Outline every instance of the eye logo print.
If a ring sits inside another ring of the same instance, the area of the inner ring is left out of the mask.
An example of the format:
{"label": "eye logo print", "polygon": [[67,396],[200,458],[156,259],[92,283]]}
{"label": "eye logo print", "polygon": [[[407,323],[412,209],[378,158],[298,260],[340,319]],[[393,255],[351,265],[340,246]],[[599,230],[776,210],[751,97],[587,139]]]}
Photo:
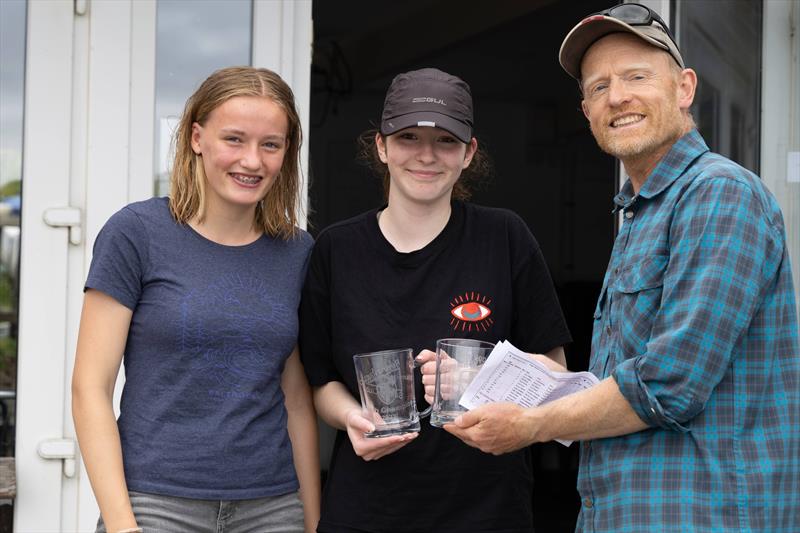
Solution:
{"label": "eye logo print", "polygon": [[490,315],[492,314],[491,307],[492,299],[478,293],[470,291],[455,297],[450,304],[450,312],[452,316],[450,323],[454,330],[467,331],[474,329],[485,332],[491,327],[494,322]]}

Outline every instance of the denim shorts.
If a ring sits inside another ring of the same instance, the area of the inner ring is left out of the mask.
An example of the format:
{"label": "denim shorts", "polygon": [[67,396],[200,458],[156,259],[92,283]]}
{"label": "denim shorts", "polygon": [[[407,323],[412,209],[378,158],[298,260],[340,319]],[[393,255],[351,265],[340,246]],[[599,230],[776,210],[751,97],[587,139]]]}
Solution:
{"label": "denim shorts", "polygon": [[[207,500],[191,499],[129,491],[129,496],[138,525],[146,533],[303,533],[304,527],[302,504],[296,492],[278,496],[246,500]],[[101,518],[98,522],[96,533],[107,533]]]}

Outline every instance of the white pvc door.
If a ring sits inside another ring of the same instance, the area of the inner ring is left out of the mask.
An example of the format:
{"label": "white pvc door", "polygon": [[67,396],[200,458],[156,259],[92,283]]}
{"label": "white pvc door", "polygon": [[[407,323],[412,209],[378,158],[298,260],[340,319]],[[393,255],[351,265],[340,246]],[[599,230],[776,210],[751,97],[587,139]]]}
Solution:
{"label": "white pvc door", "polygon": [[[147,197],[150,192],[152,121],[152,65],[156,5],[147,1],[95,1],[36,0],[28,3],[25,88],[22,225],[16,443],[17,489],[14,530],[19,532],[86,531],[93,529],[98,514],[79,458],[70,411],[70,381],[82,295],[82,285],[94,236],[105,219],[117,208],[132,199]],[[128,156],[134,149],[142,155],[134,160]]]}
{"label": "white pvc door", "polygon": [[[82,297],[82,288],[89,265],[93,240],[108,217],[127,203],[152,196],[158,171],[155,126],[158,9],[157,0],[29,0],[27,7],[22,198],[16,448],[17,496],[15,502],[14,530],[23,533],[93,531],[99,513],[79,455],[70,410],[70,386]],[[294,88],[303,125],[307,127],[311,51],[311,0],[255,0],[252,6],[250,63],[278,71]],[[170,3],[184,6],[191,16],[194,2]]]}

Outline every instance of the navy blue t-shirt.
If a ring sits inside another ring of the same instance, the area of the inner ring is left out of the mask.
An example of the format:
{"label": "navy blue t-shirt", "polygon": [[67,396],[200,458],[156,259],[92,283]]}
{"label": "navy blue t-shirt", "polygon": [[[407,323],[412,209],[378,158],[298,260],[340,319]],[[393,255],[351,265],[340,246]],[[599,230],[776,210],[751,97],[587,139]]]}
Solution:
{"label": "navy blue t-shirt", "polygon": [[288,240],[264,236],[246,246],[224,246],[205,239],[186,224],[177,224],[170,214],[166,197],[130,204],[111,217],[98,236],[86,287],[102,291],[133,311],[123,362],[126,376],[118,422],[127,484],[130,490],[198,499],[248,499],[288,493],[298,489],[280,380],[285,362],[297,342],[300,291],[313,241],[305,231]]}

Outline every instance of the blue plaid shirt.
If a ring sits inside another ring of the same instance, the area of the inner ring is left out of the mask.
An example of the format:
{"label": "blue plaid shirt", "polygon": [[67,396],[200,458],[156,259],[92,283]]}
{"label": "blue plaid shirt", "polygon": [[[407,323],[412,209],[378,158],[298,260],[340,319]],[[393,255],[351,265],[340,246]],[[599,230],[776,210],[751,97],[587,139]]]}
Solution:
{"label": "blue plaid shirt", "polygon": [[578,531],[640,532],[684,532],[727,531],[797,533],[800,529],[800,356],[796,307],[780,208],[757,176],[723,157],[710,152],[697,130],[680,139],[654,170],[635,197],[629,181],[614,200],[624,214],[595,313],[590,370],[601,379],[612,375],[635,412],[651,428],[624,436],[582,442],[578,487],[582,500]]}

